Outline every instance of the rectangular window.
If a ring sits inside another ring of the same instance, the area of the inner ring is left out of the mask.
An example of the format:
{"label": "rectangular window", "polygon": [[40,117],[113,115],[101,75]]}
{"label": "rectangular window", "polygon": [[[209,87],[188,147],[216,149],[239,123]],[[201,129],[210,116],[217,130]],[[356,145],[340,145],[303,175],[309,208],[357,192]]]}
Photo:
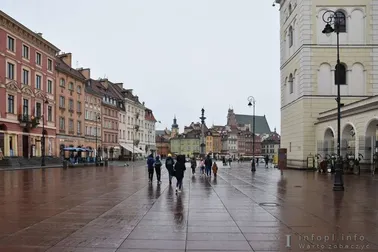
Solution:
{"label": "rectangular window", "polygon": [[60,96],[59,99],[59,107],[61,108],[65,108],[65,98],[62,96]]}
{"label": "rectangular window", "polygon": [[23,69],[23,72],[22,83],[26,85],[29,85],[29,71],[25,69]]}
{"label": "rectangular window", "polygon": [[42,86],[42,77],[40,75],[36,75],[36,89],[41,90]]}
{"label": "rectangular window", "polygon": [[36,103],[36,107],[35,116],[37,117],[41,117],[41,103]]}
{"label": "rectangular window", "polygon": [[41,66],[42,62],[42,55],[40,53],[36,52],[36,64],[40,66]]}
{"label": "rectangular window", "polygon": [[12,95],[8,95],[8,113],[14,114],[14,96]]}
{"label": "rectangular window", "polygon": [[69,101],[69,110],[72,111],[74,110],[74,102],[71,98]]}
{"label": "rectangular window", "polygon": [[47,69],[50,71],[54,70],[53,69],[53,63],[51,59],[48,59],[47,64]]}
{"label": "rectangular window", "polygon": [[73,119],[69,119],[69,132],[72,133],[74,132],[74,124]]}
{"label": "rectangular window", "polygon": [[12,37],[8,36],[7,47],[8,50],[14,52],[15,52],[15,41]]}
{"label": "rectangular window", "polygon": [[81,134],[81,121],[77,121],[77,134]]}
{"label": "rectangular window", "polygon": [[29,59],[29,47],[25,45],[23,45],[22,56],[23,58],[28,59]]}
{"label": "rectangular window", "polygon": [[64,117],[60,117],[59,120],[59,128],[62,130],[66,129],[65,128],[65,118]]}
{"label": "rectangular window", "polygon": [[79,100],[77,103],[77,112],[80,113],[81,113],[81,103]]}
{"label": "rectangular window", "polygon": [[29,100],[27,99],[23,99],[23,115],[27,116],[28,114],[29,116]]}
{"label": "rectangular window", "polygon": [[47,92],[51,94],[53,94],[53,84],[51,80],[48,80],[47,83]]}
{"label": "rectangular window", "polygon": [[7,64],[7,78],[13,80],[14,80],[15,74],[15,65],[9,62]]}
{"label": "rectangular window", "polygon": [[53,118],[52,113],[52,106],[48,106],[48,116],[47,120],[50,122],[54,121],[51,119]]}

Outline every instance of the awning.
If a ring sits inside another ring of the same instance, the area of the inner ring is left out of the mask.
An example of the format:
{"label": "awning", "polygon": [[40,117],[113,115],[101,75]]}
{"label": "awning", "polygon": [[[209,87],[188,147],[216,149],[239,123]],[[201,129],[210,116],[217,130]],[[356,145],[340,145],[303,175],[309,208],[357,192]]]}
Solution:
{"label": "awning", "polygon": [[137,147],[135,147],[136,151],[136,153],[145,154],[145,152],[141,150]]}
{"label": "awning", "polygon": [[[131,152],[132,154],[133,152],[133,147],[131,145],[123,143],[120,143],[121,146],[125,149]],[[136,147],[134,150],[135,152]]]}

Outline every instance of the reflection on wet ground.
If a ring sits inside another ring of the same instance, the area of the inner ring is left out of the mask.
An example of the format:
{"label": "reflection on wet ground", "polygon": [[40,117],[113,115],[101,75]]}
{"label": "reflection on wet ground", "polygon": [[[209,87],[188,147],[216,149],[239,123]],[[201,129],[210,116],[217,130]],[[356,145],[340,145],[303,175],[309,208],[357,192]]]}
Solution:
{"label": "reflection on wet ground", "polygon": [[248,164],[236,164],[231,168],[224,168],[220,165],[218,177],[209,179],[198,175],[194,177],[188,171],[185,178],[182,193],[176,195],[174,186],[169,186],[167,175],[164,170],[161,186],[156,183],[149,184],[147,180],[147,171],[144,167],[122,166],[10,171],[0,172],[0,251],[100,251],[104,252],[117,251],[127,252],[170,251],[359,251],[378,251],[378,177],[345,175],[346,192],[332,192],[332,176],[310,172],[296,171],[285,171],[283,177],[277,169],[258,168],[256,174],[251,174]]}

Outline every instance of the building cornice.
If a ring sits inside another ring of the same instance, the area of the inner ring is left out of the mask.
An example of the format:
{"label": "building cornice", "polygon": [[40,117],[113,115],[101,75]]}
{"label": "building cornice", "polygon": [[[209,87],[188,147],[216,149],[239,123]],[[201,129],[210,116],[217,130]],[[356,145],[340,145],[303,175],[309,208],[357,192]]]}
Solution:
{"label": "building cornice", "polygon": [[44,51],[49,53],[50,55],[54,55],[54,56],[61,50],[46,40],[42,38],[42,36],[37,34],[8,15],[2,11],[0,9],[0,26],[3,27],[16,35],[20,36],[22,38],[32,44],[38,48],[44,49]]}
{"label": "building cornice", "polygon": [[[367,112],[371,111],[378,110],[378,96],[375,96],[370,98],[351,103],[342,107],[341,108],[341,113],[342,117],[347,117]],[[337,109],[333,109],[320,113],[318,119],[318,120],[315,124],[315,125],[321,123],[330,121],[338,119],[337,118]]]}

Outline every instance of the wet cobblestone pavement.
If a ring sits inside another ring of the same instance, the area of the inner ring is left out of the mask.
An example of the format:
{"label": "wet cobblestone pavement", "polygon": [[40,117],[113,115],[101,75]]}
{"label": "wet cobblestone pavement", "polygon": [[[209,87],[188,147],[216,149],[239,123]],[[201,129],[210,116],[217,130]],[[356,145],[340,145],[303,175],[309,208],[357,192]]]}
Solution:
{"label": "wet cobblestone pavement", "polygon": [[147,171],[145,167],[87,167],[83,168],[10,171],[0,172],[0,251],[41,251],[56,252],[60,251],[95,252],[138,252],[167,251],[172,252],[199,251],[378,251],[378,177],[345,175],[346,192],[332,192],[332,176],[309,172],[287,170],[282,177],[278,169],[259,167],[253,176],[246,164],[233,164],[233,168],[220,168],[217,179],[193,176],[187,171],[185,176],[183,190],[180,194],[176,196],[173,186],[169,186],[167,175],[164,168],[161,186],[155,182],[149,184],[147,180]]}

